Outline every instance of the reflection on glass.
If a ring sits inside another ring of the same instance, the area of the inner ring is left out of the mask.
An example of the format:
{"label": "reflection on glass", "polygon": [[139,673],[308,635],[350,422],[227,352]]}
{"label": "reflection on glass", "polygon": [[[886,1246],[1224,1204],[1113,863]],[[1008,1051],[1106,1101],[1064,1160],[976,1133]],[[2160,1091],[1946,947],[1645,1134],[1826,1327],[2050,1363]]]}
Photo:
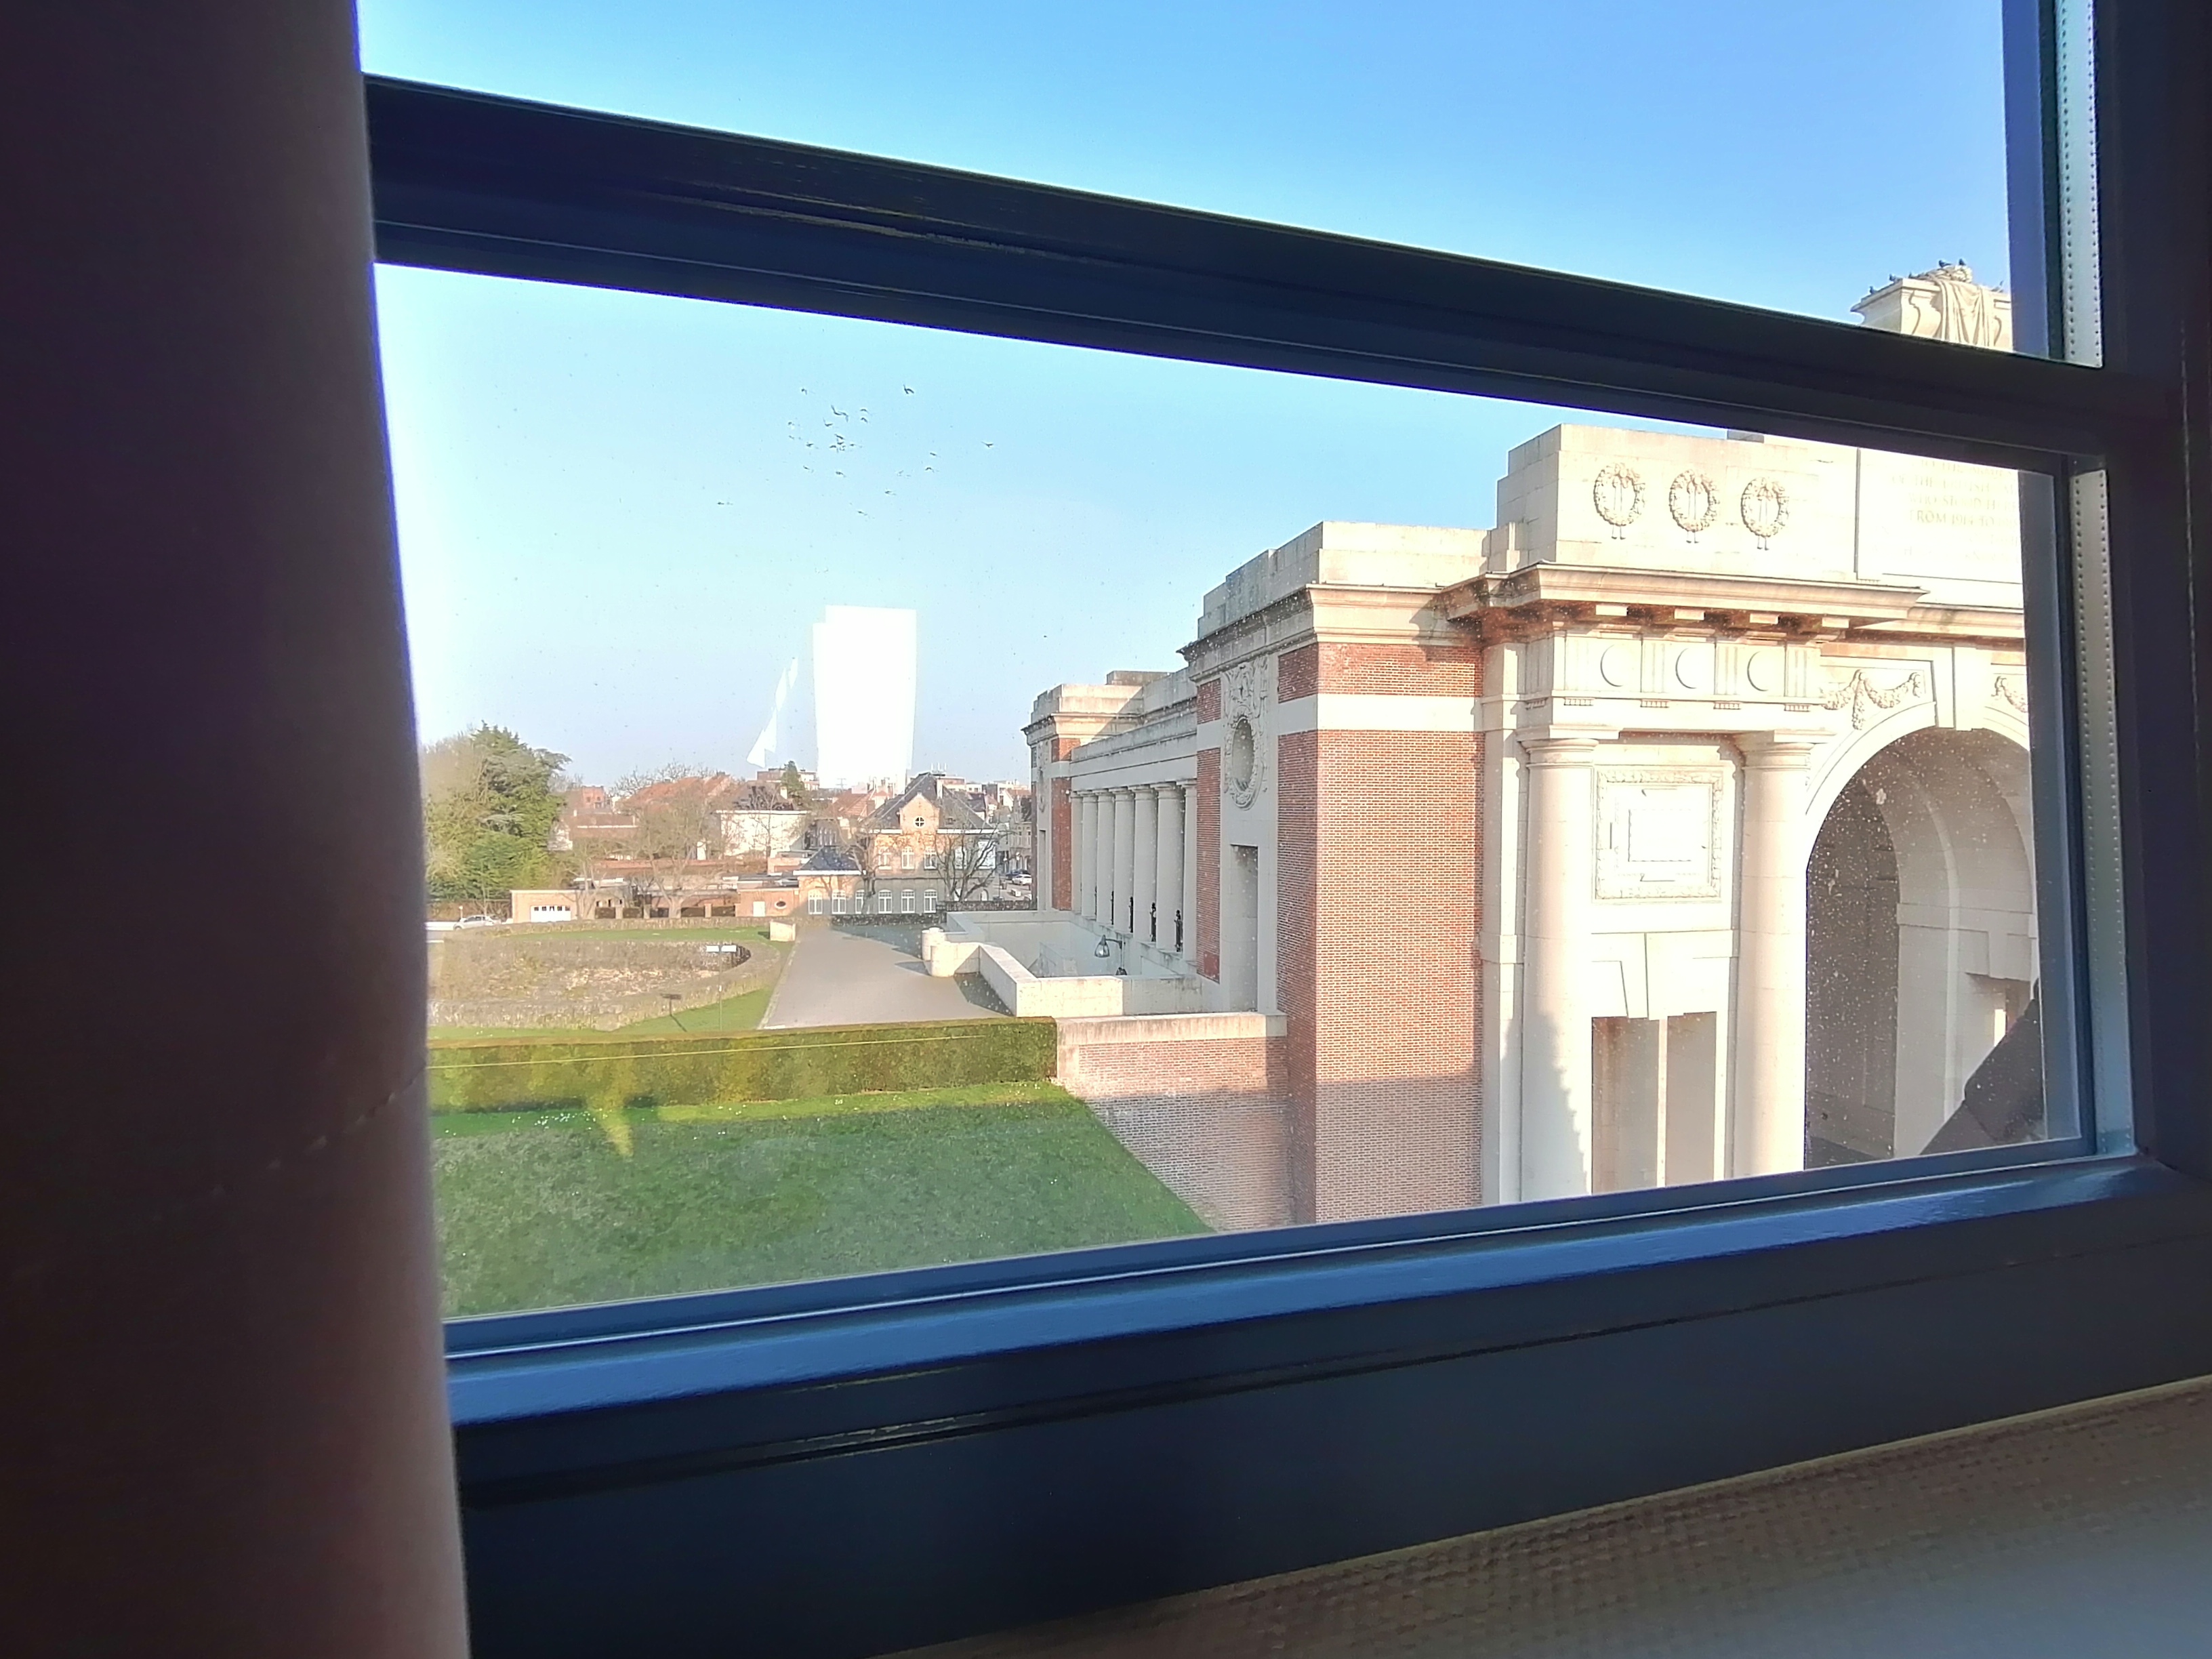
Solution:
{"label": "reflection on glass", "polygon": [[[1163,1237],[1559,1198],[2014,1143],[2045,1135],[2017,481],[1995,469],[1759,435],[1572,421],[1509,405],[656,300],[386,272],[384,329],[424,748],[434,1098],[450,1307],[457,1313],[702,1289]],[[2002,296],[1948,265],[1885,286],[1863,308],[1869,324],[2002,344]]]}

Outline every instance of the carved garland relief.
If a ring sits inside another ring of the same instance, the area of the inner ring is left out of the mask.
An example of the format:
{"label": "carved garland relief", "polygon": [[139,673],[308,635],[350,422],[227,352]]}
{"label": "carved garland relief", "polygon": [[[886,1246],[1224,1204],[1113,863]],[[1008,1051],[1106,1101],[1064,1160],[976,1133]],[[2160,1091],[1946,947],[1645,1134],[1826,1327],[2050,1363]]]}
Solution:
{"label": "carved garland relief", "polygon": [[1822,698],[1822,706],[1832,712],[1849,708],[1854,730],[1864,729],[1877,712],[1893,711],[1907,702],[1918,702],[1929,695],[1927,671],[1916,668],[1901,680],[1886,688],[1876,688],[1863,671],[1856,671],[1843,684],[1832,687]]}
{"label": "carved garland relief", "polygon": [[1235,665],[1222,678],[1224,734],[1222,775],[1224,790],[1239,806],[1249,807],[1260,793],[1265,780],[1267,750],[1265,713],[1267,701],[1264,684],[1275,673],[1273,659],[1264,658]]}

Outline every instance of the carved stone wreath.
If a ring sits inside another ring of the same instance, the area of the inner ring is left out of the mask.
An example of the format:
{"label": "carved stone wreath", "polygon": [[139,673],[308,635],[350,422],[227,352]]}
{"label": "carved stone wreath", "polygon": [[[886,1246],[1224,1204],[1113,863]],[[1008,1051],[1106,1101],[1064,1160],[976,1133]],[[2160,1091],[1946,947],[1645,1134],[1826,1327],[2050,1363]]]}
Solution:
{"label": "carved stone wreath", "polygon": [[1854,672],[1848,680],[1830,689],[1822,698],[1823,706],[1832,712],[1850,708],[1853,729],[1863,729],[1872,718],[1872,711],[1892,711],[1908,701],[1918,701],[1929,696],[1929,681],[1925,671],[1915,668],[1902,680],[1887,688],[1876,689],[1863,671]]}
{"label": "carved stone wreath", "polygon": [[1669,512],[1675,523],[1693,538],[1711,527],[1717,518],[1719,505],[1717,491],[1711,478],[1700,471],[1686,471],[1676,477],[1669,487],[1668,500]]}
{"label": "carved stone wreath", "polygon": [[1624,539],[1626,528],[1640,516],[1644,502],[1644,487],[1639,474],[1624,464],[1609,464],[1598,472],[1592,486],[1592,504],[1599,515],[1613,531],[1613,539]]}
{"label": "carved stone wreath", "polygon": [[1232,666],[1223,677],[1224,736],[1222,775],[1224,790],[1239,806],[1250,806],[1261,791],[1266,774],[1266,678],[1273,672],[1273,659],[1262,659]]}
{"label": "carved stone wreath", "polygon": [[1766,550],[1771,540],[1787,525],[1789,507],[1787,493],[1780,483],[1764,477],[1753,479],[1744,487],[1740,500],[1740,514],[1744,526],[1758,541],[1762,550]]}

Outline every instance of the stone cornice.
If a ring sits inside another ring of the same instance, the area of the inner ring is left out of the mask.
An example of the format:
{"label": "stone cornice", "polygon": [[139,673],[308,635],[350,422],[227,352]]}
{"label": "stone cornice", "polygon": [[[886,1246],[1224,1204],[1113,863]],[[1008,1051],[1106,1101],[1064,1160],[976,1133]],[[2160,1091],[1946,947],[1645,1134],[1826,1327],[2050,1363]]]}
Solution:
{"label": "stone cornice", "polygon": [[1902,585],[1571,564],[1547,562],[1501,575],[1482,575],[1441,594],[1441,611],[1454,619],[1474,620],[1523,611],[1591,606],[1625,606],[1617,615],[1653,611],[1669,619],[1679,611],[1703,611],[1710,620],[1742,619],[1754,625],[1774,626],[1787,619],[1791,625],[1830,630],[1905,620],[1918,607],[1926,590]]}
{"label": "stone cornice", "polygon": [[2018,642],[2024,637],[2024,616],[2021,610],[2007,607],[1920,605],[1899,622],[1874,623],[1853,631],[1870,640],[1987,641]]}
{"label": "stone cornice", "polygon": [[1188,701],[1175,705],[1146,720],[1127,724],[1078,744],[1067,758],[1072,762],[1095,762],[1113,757],[1132,755],[1161,744],[1188,743],[1194,740],[1197,726],[1195,702]]}
{"label": "stone cornice", "polygon": [[1439,595],[1454,590],[1316,583],[1309,585],[1191,642],[1181,650],[1194,673],[1208,677],[1258,652],[1291,648],[1309,641],[1400,643],[1460,641],[1468,637],[1457,622],[1438,608]]}

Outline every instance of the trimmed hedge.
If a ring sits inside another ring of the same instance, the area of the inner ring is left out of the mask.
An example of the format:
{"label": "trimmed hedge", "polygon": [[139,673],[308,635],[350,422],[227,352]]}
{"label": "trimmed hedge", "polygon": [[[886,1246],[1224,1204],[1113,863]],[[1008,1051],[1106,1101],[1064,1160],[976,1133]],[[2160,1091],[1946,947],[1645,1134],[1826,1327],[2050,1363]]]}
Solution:
{"label": "trimmed hedge", "polygon": [[446,1112],[576,1106],[644,1106],[781,1100],[977,1084],[1050,1081],[1057,1066],[1056,1024],[1052,1019],[994,1019],[778,1030],[726,1036],[439,1041],[429,1044],[428,1090],[431,1110]]}

